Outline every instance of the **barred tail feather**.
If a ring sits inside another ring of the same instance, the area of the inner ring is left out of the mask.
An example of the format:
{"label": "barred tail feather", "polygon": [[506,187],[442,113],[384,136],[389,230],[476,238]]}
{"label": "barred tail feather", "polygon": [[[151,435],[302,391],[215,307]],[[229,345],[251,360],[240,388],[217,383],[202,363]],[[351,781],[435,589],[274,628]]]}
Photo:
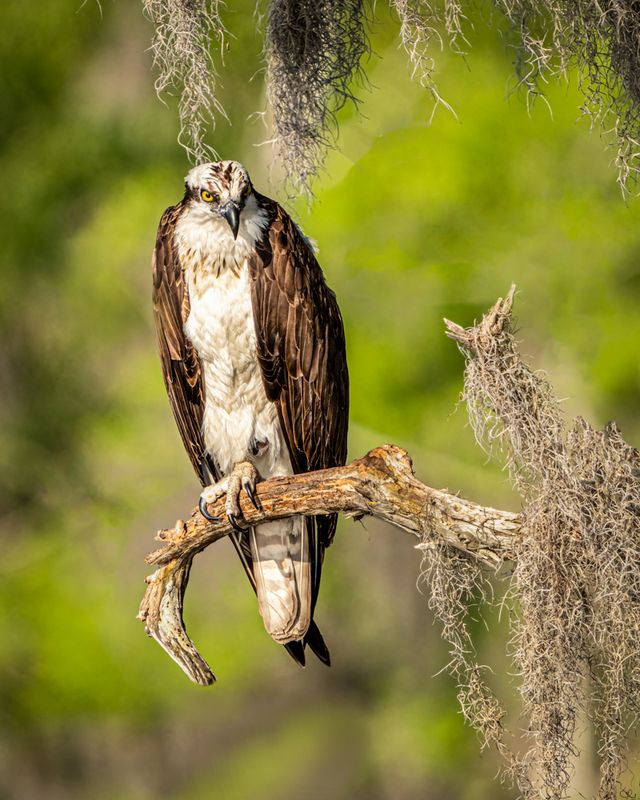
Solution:
{"label": "barred tail feather", "polygon": [[278,643],[285,644],[303,639],[310,626],[312,611],[312,563],[310,557],[309,533],[304,518],[295,517],[261,525],[252,529],[250,535],[251,551],[259,608],[267,632]]}
{"label": "barred tail feather", "polygon": [[319,660],[327,666],[331,667],[331,659],[329,650],[320,631],[314,621],[312,620],[304,640],[305,645],[308,645],[309,647]]}

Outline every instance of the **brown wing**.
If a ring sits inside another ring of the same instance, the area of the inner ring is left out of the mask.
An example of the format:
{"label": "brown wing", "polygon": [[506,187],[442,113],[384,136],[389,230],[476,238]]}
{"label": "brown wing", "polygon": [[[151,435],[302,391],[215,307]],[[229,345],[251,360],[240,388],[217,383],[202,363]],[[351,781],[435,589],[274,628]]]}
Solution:
{"label": "brown wing", "polygon": [[212,460],[207,454],[202,434],[202,422],[204,411],[204,390],[199,359],[191,343],[184,333],[183,327],[189,311],[189,298],[184,276],[174,244],[175,225],[181,210],[181,204],[167,208],[160,221],[152,263],[153,269],[153,302],[157,336],[165,385],[173,413],[185,448],[203,486],[218,479]]}
{"label": "brown wing", "polygon": [[[278,404],[279,417],[287,442],[295,473],[341,465],[346,462],[348,415],[348,380],[343,323],[334,293],[326,285],[322,271],[311,249],[297,227],[283,209],[271,200],[258,195],[259,203],[268,210],[271,222],[251,261],[253,307],[258,346],[258,356],[267,397]],[[335,531],[337,517],[333,515],[317,518],[320,562],[324,548],[330,544]]]}

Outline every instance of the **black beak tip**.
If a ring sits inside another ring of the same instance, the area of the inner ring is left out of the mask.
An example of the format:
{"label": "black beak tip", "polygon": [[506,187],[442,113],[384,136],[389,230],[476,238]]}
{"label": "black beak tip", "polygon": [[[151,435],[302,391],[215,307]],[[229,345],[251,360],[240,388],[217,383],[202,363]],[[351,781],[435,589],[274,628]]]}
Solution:
{"label": "black beak tip", "polygon": [[237,204],[230,202],[221,210],[222,214],[229,225],[233,234],[234,240],[236,240],[238,234],[240,222],[240,209]]}

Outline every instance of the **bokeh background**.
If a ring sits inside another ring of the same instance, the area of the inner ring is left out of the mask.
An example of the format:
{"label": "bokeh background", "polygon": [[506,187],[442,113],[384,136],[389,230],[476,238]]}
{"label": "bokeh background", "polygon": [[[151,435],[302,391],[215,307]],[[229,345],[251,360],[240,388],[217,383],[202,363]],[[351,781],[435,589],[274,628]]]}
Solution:
{"label": "bokeh background", "polygon": [[[498,760],[480,749],[458,712],[455,686],[444,670],[449,658],[417,585],[421,559],[408,536],[372,523],[343,522],[327,559],[317,616],[335,661],[330,671],[313,661],[301,671],[262,630],[255,600],[229,543],[221,542],[197,558],[185,606],[189,630],[220,679],[211,690],[192,685],[135,621],[154,532],[190,510],[199,491],[172,420],[158,368],[150,308],[150,252],[163,208],[179,199],[188,163],[176,142],[177,114],[155,98],[149,47],[153,31],[138,2],[53,0],[38,3],[4,0],[0,9],[0,301],[1,305],[0,404],[0,799],[225,800],[288,798],[376,800],[512,798],[515,792],[494,782]],[[484,25],[490,8],[481,6],[468,25],[472,48],[466,60],[444,52],[438,56],[438,86],[458,117],[440,108],[430,126],[431,99],[410,77],[410,67],[397,42],[398,24],[380,2],[372,34],[375,54],[368,61],[371,91],[361,90],[361,114],[346,108],[341,115],[340,151],[330,155],[313,204],[289,203],[307,233],[317,241],[327,278],[339,297],[346,324],[352,386],[350,455],[389,440],[409,448],[421,479],[495,506],[518,508],[504,472],[476,447],[459,400],[463,359],[443,333],[443,316],[468,325],[515,281],[522,348],[532,365],[546,371],[570,416],[581,413],[598,426],[614,418],[631,444],[640,445],[640,201],[622,201],[606,136],[579,119],[578,76],[547,89],[553,114],[540,102],[530,111],[514,86],[512,57],[500,34]],[[250,0],[237,0],[228,7],[223,100],[232,124],[220,123],[213,142],[222,156],[244,161],[259,189],[282,198],[269,146],[255,147],[268,136],[261,119],[248,116],[264,107],[261,43]],[[474,622],[480,656],[493,665],[500,694],[514,698],[503,621],[490,614],[490,626]],[[575,791],[592,791],[596,766],[593,743],[585,729]]]}

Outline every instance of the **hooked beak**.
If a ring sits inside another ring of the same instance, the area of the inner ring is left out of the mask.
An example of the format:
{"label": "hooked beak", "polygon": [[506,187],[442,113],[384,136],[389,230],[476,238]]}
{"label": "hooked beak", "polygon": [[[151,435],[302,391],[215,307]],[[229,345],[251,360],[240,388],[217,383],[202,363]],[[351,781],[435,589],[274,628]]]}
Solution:
{"label": "hooked beak", "polygon": [[235,239],[237,239],[240,221],[240,213],[241,209],[238,204],[230,200],[227,204],[220,208],[220,213],[228,223]]}

